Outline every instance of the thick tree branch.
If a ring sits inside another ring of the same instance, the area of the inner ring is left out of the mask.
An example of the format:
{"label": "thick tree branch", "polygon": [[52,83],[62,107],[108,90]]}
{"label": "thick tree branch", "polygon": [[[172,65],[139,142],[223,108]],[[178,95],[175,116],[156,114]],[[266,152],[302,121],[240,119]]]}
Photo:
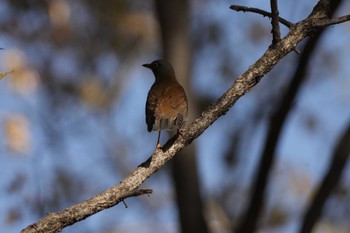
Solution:
{"label": "thick tree branch", "polygon": [[[206,129],[229,110],[236,102],[241,97],[255,86],[261,78],[267,74],[282,58],[295,49],[296,45],[306,37],[312,35],[319,19],[326,18],[327,14],[325,8],[319,7],[318,10],[314,10],[310,17],[300,22],[291,29],[287,36],[274,46],[269,48],[259,60],[249,68],[246,72],[239,76],[233,84],[218,100],[204,111],[200,117],[187,127],[183,129],[183,131],[178,137],[170,139],[164,146],[163,150],[157,149],[148,160],[143,163],[128,176],[118,184],[88,200],[84,201],[66,209],[62,212],[52,213],[24,229],[22,233],[34,232],[39,233],[43,232],[48,233],[61,231],[66,226],[71,225],[75,222],[80,221],[104,209],[112,207],[127,197],[127,194],[135,192],[144,181],[158,170],[167,162],[174,157],[177,152],[181,150],[202,134]],[[328,2],[331,0],[321,0],[317,6],[321,3]]]}
{"label": "thick tree branch", "polygon": [[126,198],[138,196],[148,194],[146,195],[152,194],[153,191],[150,189],[142,189],[126,190],[122,190],[122,192],[116,192],[112,189],[109,189],[104,192],[97,195],[90,199],[75,205],[60,212],[50,213],[46,217],[31,225],[30,225],[20,232],[33,232],[39,233],[58,232],[67,226],[71,225],[88,217],[104,209],[112,207],[121,202],[122,202],[126,205],[124,201]]}
{"label": "thick tree branch", "polygon": [[271,10],[272,20],[271,18],[272,30],[273,37],[272,44],[274,44],[278,43],[281,39],[279,23],[279,16],[278,5],[277,0],[270,0]]}
{"label": "thick tree branch", "polygon": [[[230,9],[240,12],[239,11],[247,12],[251,12],[259,14],[265,16],[263,17],[267,17],[272,18],[272,14],[269,12],[256,8],[249,7],[237,5],[232,5],[231,4]],[[294,24],[287,20],[281,17],[278,17],[278,21],[287,27],[290,28],[293,26],[294,26]]]}

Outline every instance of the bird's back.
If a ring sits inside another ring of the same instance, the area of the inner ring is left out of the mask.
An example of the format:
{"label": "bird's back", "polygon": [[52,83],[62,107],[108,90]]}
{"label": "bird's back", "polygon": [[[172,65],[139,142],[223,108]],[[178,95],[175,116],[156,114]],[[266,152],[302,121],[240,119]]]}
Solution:
{"label": "bird's back", "polygon": [[187,99],[184,90],[180,84],[175,80],[170,81],[172,82],[155,82],[152,86],[148,94],[146,105],[146,120],[148,131],[152,131],[167,130],[171,131],[176,130],[182,127],[185,123],[187,116],[188,112],[188,108]]}

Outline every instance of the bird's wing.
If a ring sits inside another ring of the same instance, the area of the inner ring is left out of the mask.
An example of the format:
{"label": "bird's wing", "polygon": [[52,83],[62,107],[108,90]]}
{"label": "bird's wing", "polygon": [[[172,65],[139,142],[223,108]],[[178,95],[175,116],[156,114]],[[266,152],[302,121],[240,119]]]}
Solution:
{"label": "bird's wing", "polygon": [[157,85],[156,83],[154,84],[153,84],[149,92],[148,93],[145,109],[146,117],[146,121],[147,127],[149,132],[153,130],[160,130],[158,129],[154,129],[155,119],[156,119],[155,112],[155,111],[157,107],[158,100],[162,94],[164,89],[161,85]]}
{"label": "bird's wing", "polygon": [[187,116],[188,108],[187,99],[184,91],[182,87],[177,83],[173,84],[175,85],[170,85],[165,88],[161,96],[158,98],[157,105],[154,112],[156,117],[155,122],[155,126],[159,127],[162,131],[163,129],[168,130],[174,130],[180,128],[184,125]]}

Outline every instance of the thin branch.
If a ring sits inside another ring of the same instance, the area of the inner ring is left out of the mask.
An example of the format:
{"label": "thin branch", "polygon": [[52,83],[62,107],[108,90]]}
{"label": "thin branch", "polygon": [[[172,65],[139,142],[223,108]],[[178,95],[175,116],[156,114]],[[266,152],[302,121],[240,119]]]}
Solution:
{"label": "thin branch", "polygon": [[132,190],[128,192],[126,192],[125,196],[122,200],[123,202],[126,198],[133,197],[134,197],[142,195],[148,195],[148,196],[153,193],[153,190],[151,189],[135,189],[137,190]]}
{"label": "thin branch", "polygon": [[271,17],[272,31],[273,37],[272,44],[274,44],[278,43],[281,39],[280,29],[279,24],[279,16],[278,5],[277,0],[270,0],[271,10]]}
{"label": "thin branch", "polygon": [[[289,53],[294,50],[297,44],[305,38],[314,34],[315,30],[314,25],[315,21],[314,18],[308,18],[295,25],[285,37],[276,45],[268,48],[261,58],[244,73],[238,77],[231,87],[213,104],[206,109],[196,120],[182,130],[181,134],[169,139],[162,149],[156,149],[150,158],[139,166],[127,177],[118,184],[87,200],[72,206],[61,212],[52,213],[30,226],[23,230],[22,233],[52,233],[61,231],[65,227],[71,225],[107,208],[114,206],[127,197],[126,194],[133,196],[140,185],[156,172],[170,160],[181,150],[202,134],[206,129],[229,110],[236,102],[241,97],[251,90],[258,82],[263,77],[284,57]],[[318,10],[314,10],[310,17],[314,14],[325,15],[323,8],[318,7]],[[332,0],[322,0],[319,2],[330,1]]]}
{"label": "thin branch", "polygon": [[350,21],[350,15],[344,15],[346,16],[342,16],[337,18],[324,19],[317,22],[316,22],[314,26],[317,27],[325,27],[338,24],[348,21]]}
{"label": "thin branch", "polygon": [[[230,9],[240,12],[239,11],[247,12],[251,12],[259,14],[265,16],[263,17],[267,17],[272,18],[272,14],[269,12],[256,8],[249,7],[237,5],[232,5],[231,4]],[[279,22],[286,26],[286,27],[290,28],[294,26],[295,25],[291,22],[281,17],[278,17]]]}

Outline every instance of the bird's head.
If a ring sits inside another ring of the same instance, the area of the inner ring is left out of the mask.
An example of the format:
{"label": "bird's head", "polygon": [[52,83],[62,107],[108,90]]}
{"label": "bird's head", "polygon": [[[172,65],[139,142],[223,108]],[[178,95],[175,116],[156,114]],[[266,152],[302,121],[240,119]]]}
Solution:
{"label": "bird's head", "polygon": [[175,79],[175,73],[171,64],[168,62],[164,60],[156,60],[149,64],[143,64],[143,66],[152,70],[154,74],[156,79],[160,80],[161,79],[170,78],[174,77]]}

